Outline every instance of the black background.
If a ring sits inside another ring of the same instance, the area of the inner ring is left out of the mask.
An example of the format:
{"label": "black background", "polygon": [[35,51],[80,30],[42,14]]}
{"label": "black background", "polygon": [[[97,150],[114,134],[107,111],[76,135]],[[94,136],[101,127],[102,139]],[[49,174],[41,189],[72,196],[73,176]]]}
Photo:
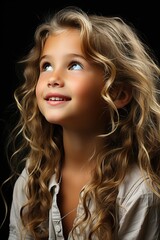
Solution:
{"label": "black background", "polygon": [[[109,1],[102,0],[92,1],[94,0],[86,1],[63,1],[46,0],[38,1],[7,1],[1,2],[1,15],[2,19],[0,23],[1,49],[0,54],[1,58],[0,83],[0,134],[0,184],[9,176],[9,170],[5,153],[6,139],[8,135],[8,125],[11,120],[12,122],[12,111],[10,111],[10,106],[13,102],[13,93],[18,84],[18,79],[15,68],[16,62],[24,55],[28,52],[33,40],[33,35],[37,25],[43,21],[45,15],[51,12],[54,12],[66,6],[73,5],[80,7],[89,13],[96,13],[98,14],[119,16],[132,23],[135,27],[143,40],[153,51],[158,60],[160,60],[160,15],[157,1],[150,1],[146,3],[140,3],[140,1],[130,1],[126,2],[113,0]],[[9,218],[7,215],[7,219],[4,225],[0,230],[0,239],[7,240],[8,236],[8,228]],[[3,189],[6,200],[9,206],[10,206],[12,194],[12,190],[11,186],[7,184]],[[0,220],[2,221],[4,214],[4,205],[2,199],[0,199]]]}

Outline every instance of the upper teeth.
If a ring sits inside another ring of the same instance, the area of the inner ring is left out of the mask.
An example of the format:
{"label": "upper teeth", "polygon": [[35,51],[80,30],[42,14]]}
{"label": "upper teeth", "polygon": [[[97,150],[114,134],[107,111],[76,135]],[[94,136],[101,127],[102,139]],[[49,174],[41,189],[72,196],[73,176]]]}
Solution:
{"label": "upper teeth", "polygon": [[54,101],[62,101],[64,99],[60,97],[50,97],[49,100]]}

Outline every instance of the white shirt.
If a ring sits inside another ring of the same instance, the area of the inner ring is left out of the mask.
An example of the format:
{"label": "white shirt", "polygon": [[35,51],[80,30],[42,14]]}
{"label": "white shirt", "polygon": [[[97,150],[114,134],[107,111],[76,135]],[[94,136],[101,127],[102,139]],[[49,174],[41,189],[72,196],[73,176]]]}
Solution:
{"label": "white shirt", "polygon": [[[131,170],[126,176],[123,182],[119,188],[119,192],[117,198],[116,211],[117,209],[117,227],[115,240],[160,240],[160,200],[149,188],[144,180],[138,167],[135,165]],[[33,240],[32,236],[21,236],[22,224],[20,218],[20,210],[22,206],[26,201],[25,186],[28,176],[26,169],[24,169],[15,184],[13,192],[13,197],[10,216],[10,229],[9,236],[8,240]],[[57,195],[59,191],[59,183],[57,183],[55,179],[55,175],[53,175],[50,181],[49,186],[49,190],[53,189],[53,200],[49,215],[49,240],[64,240],[62,224],[60,220],[61,218],[60,212],[58,208],[57,201]],[[77,216],[83,209],[80,202],[77,209]],[[79,240],[86,240],[82,236],[77,238]],[[68,240],[72,240],[71,234],[69,235]],[[145,181],[149,181],[147,177]]]}

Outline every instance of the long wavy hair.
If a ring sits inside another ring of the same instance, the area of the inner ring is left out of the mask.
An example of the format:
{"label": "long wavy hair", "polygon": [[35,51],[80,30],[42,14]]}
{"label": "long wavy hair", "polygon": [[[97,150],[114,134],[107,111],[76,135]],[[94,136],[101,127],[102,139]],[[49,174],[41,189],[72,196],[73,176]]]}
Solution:
{"label": "long wavy hair", "polygon": [[[158,66],[158,61],[151,50],[146,45],[139,36],[133,25],[127,23],[119,17],[109,17],[92,14],[87,14],[80,9],[73,7],[68,7],[47,18],[44,23],[40,24],[35,31],[34,45],[28,55],[23,58],[21,62],[24,67],[23,72],[24,80],[23,84],[16,89],[14,96],[20,115],[18,123],[13,131],[15,137],[10,139],[16,148],[11,158],[11,162],[21,157],[21,162],[25,163],[27,160],[27,168],[29,176],[26,188],[26,192],[28,200],[26,204],[21,210],[21,216],[25,229],[32,234],[35,239],[47,239],[48,233],[48,227],[44,227],[43,231],[39,231],[39,226],[48,221],[48,214],[52,201],[52,196],[47,187],[52,175],[58,173],[64,156],[62,137],[63,132],[61,127],[47,122],[38,108],[35,93],[36,84],[40,73],[39,64],[41,55],[45,42],[49,35],[56,34],[64,29],[73,28],[79,30],[82,45],[82,49],[87,59],[102,67],[104,71],[104,78],[105,84],[102,90],[102,96],[105,101],[110,114],[110,125],[106,119],[106,126],[107,132],[98,137],[102,139],[103,144],[100,150],[96,154],[96,165],[91,181],[85,189],[82,200],[84,209],[84,215],[81,220],[78,220],[72,231],[73,239],[78,239],[79,234],[89,240],[96,236],[99,239],[112,239],[114,231],[116,227],[116,200],[119,186],[125,177],[126,172],[133,162],[137,163],[142,171],[146,172],[150,180],[150,188],[159,196],[160,184],[160,102],[159,83],[160,69]],[[113,96],[114,89],[119,88],[125,85],[129,86],[132,90],[132,98],[128,105],[119,110],[115,107]],[[88,199],[92,199],[96,209],[91,213],[88,207]],[[89,232],[85,233],[86,226],[88,226]],[[79,227],[79,231],[75,230]]]}

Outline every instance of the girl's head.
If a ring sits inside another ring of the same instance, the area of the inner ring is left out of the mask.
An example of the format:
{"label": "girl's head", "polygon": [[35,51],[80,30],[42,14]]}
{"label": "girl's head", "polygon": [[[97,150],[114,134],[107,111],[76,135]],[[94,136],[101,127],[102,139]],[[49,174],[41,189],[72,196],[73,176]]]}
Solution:
{"label": "girl's head", "polygon": [[[35,34],[35,45],[25,60],[26,66],[24,73],[26,80],[24,87],[28,91],[22,93],[25,97],[22,101],[28,103],[24,106],[26,109],[25,114],[32,118],[34,114],[40,117],[35,94],[35,90],[40,72],[39,62],[41,57],[46,40],[49,36],[56,35],[67,29],[77,29],[80,33],[81,44],[82,50],[87,60],[98,66],[102,69],[104,76],[104,87],[102,91],[102,95],[110,112],[112,123],[114,128],[118,119],[124,123],[127,124],[127,119],[137,124],[145,124],[149,116],[149,112],[156,109],[151,109],[153,106],[152,102],[156,101],[155,88],[158,82],[157,73],[159,74],[159,70],[147,53],[142,43],[138,38],[133,28],[125,23],[122,19],[115,17],[94,16],[94,15],[87,16],[87,14],[76,8],[67,8],[60,11],[53,17],[38,27]],[[117,108],[122,114],[118,116]]]}

